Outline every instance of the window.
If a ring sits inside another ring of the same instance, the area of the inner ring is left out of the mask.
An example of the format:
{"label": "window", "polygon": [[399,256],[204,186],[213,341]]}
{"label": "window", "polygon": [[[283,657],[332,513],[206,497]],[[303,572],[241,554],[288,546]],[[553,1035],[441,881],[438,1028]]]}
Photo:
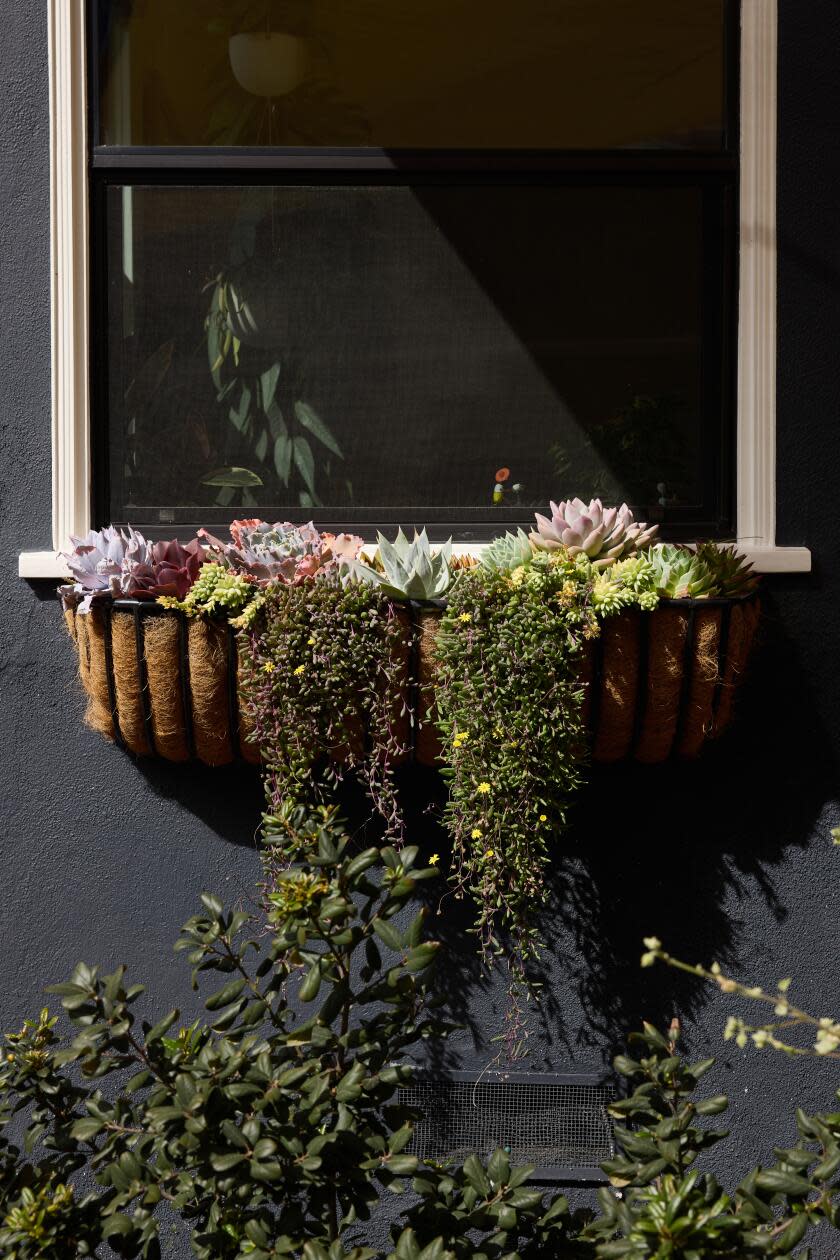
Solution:
{"label": "window", "polygon": [[[246,513],[362,528],[425,523],[465,540],[489,536],[503,524],[525,522],[551,497],[577,493],[630,500],[644,517],[660,517],[672,534],[730,535],[736,184],[734,94],[727,69],[738,42],[724,0],[675,7],[669,0],[529,0],[514,9],[504,0],[367,0],[317,5],[191,3],[139,0],[97,6],[93,236],[105,245],[93,269],[97,515],[168,533]],[[500,504],[495,473],[510,468]]]}
{"label": "window", "polygon": [[[741,0],[741,164],[737,159],[738,5],[735,0],[700,0],[688,7],[657,0],[530,0],[518,6],[460,0],[229,4],[125,0],[90,8],[87,33],[75,8],[50,0],[53,232],[54,544],[112,516],[167,534],[248,511],[361,527],[425,520],[465,540],[487,537],[566,489],[626,497],[674,537],[737,531],[763,570],[809,567],[806,549],[774,547],[774,348],[775,0]],[[250,329],[225,348],[207,317],[219,289]],[[33,577],[58,571],[51,553],[26,553],[20,571]],[[491,504],[494,472],[502,463],[512,470],[502,505]],[[89,70],[90,146],[82,142],[85,70]],[[92,326],[91,381],[82,368],[89,303]]]}

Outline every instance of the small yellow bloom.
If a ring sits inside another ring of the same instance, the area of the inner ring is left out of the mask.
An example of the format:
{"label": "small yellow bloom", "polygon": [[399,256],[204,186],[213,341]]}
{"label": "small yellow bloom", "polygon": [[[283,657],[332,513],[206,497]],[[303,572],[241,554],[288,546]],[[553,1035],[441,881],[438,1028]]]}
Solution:
{"label": "small yellow bloom", "polygon": [[491,859],[494,855],[494,851],[491,849],[489,849],[484,853],[485,859]]}
{"label": "small yellow bloom", "polygon": [[306,667],[301,663],[293,672],[294,676],[298,676],[304,673]]}
{"label": "small yellow bloom", "polygon": [[312,646],[313,645],[314,645],[316,641],[314,637],[310,637],[308,640],[308,645]]}
{"label": "small yellow bloom", "polygon": [[274,663],[268,660],[262,667],[263,673],[270,674],[274,672],[276,667]]}
{"label": "small yellow bloom", "polygon": [[471,838],[475,840],[482,838],[482,831],[477,827],[472,830],[471,834]]}
{"label": "small yellow bloom", "polygon": [[434,866],[438,864],[440,859],[439,854],[435,853],[429,858],[429,865]]}
{"label": "small yellow bloom", "polygon": [[466,612],[462,612],[459,616],[459,621],[464,622],[471,622],[472,620],[471,614]]}
{"label": "small yellow bloom", "polygon": [[491,786],[489,782],[483,780],[478,786],[477,790],[479,794],[489,794],[491,790]]}
{"label": "small yellow bloom", "polygon": [[10,1053],[6,1056],[7,1061],[10,1063],[14,1062],[14,1054]]}
{"label": "small yellow bloom", "polygon": [[543,813],[539,815],[539,821],[543,823],[547,821],[547,815]]}

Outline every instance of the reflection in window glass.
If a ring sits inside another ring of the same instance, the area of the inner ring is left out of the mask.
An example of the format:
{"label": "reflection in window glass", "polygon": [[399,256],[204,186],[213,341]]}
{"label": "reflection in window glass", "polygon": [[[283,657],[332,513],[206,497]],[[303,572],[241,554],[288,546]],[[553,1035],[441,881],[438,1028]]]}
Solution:
{"label": "reflection in window glass", "polygon": [[[143,525],[219,520],[242,507],[274,519],[298,508],[324,522],[513,520],[565,492],[629,501],[649,516],[703,510],[719,442],[719,392],[705,383],[723,378],[718,342],[707,326],[723,307],[723,268],[701,268],[701,257],[713,260],[719,196],[694,186],[428,186],[350,187],[114,187],[108,188],[108,436],[110,456],[110,517]],[[496,471],[511,469],[503,505],[492,506]]]}
{"label": "reflection in window glass", "polygon": [[370,145],[386,148],[722,148],[724,90],[724,0],[434,0],[165,0],[100,0],[100,143],[114,145]]}

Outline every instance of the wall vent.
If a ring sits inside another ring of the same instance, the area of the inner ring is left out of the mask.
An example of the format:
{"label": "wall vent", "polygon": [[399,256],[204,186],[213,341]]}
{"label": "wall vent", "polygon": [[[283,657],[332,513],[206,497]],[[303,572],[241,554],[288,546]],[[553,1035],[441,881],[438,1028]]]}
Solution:
{"label": "wall vent", "polygon": [[421,1158],[443,1163],[460,1163],[472,1152],[486,1160],[499,1146],[508,1150],[513,1164],[534,1164],[537,1181],[606,1181],[599,1164],[614,1154],[612,1126],[606,1109],[615,1096],[612,1086],[598,1075],[477,1072],[438,1072],[418,1069],[411,1084],[401,1091],[401,1101],[422,1111],[423,1119],[417,1124],[409,1151]]}

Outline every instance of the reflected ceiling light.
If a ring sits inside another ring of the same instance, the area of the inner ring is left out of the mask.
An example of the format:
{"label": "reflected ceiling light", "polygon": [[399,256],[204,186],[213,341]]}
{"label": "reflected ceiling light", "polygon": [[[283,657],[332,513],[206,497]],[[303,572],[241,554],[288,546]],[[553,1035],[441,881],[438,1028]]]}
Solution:
{"label": "reflected ceiling light", "polygon": [[229,39],[229,59],[234,76],[241,87],[251,95],[268,99],[283,97],[293,92],[304,79],[308,66],[308,49],[305,39],[284,32],[269,31],[236,34]]}

